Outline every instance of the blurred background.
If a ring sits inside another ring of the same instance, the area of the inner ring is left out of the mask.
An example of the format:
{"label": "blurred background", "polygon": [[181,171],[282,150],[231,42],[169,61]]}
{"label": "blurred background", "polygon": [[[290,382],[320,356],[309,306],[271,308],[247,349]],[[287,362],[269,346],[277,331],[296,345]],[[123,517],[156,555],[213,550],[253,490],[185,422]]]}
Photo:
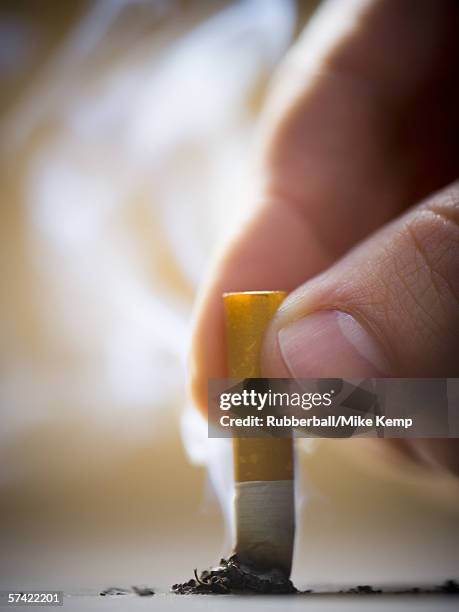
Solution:
{"label": "blurred background", "polygon": [[[187,403],[185,388],[189,323],[194,296],[215,249],[244,212],[251,151],[259,114],[274,70],[319,3],[288,0],[65,0],[3,0],[0,5],[0,522],[0,588],[53,588],[76,590],[145,583],[162,588],[190,577],[193,568],[210,566],[225,552],[225,508],[221,509],[214,490],[229,493],[229,451],[225,440],[208,440],[205,422]],[[369,452],[362,441],[333,441],[299,448],[299,529],[293,577],[298,584],[434,581],[456,576],[459,566],[459,489],[456,481],[408,471]]]}

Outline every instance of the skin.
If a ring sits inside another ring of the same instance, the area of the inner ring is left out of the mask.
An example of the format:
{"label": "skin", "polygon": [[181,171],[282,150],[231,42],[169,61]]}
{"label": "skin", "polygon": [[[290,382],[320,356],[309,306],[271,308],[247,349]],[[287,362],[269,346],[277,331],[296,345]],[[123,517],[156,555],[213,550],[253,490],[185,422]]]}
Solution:
{"label": "skin", "polygon": [[[196,305],[191,355],[191,393],[196,404],[205,411],[208,377],[224,377],[226,368],[221,294],[225,291],[284,289],[291,293],[266,334],[262,365],[265,376],[289,375],[279,353],[278,330],[310,313],[334,308],[351,314],[377,341],[388,365],[386,375],[416,377],[459,376],[459,181],[459,82],[459,8],[455,0],[351,0],[326,4],[289,53],[274,80],[261,123],[259,144],[254,165],[254,197],[251,217],[224,248],[211,269]],[[386,452],[395,453],[421,466],[459,474],[459,446],[456,440],[374,440]]]}

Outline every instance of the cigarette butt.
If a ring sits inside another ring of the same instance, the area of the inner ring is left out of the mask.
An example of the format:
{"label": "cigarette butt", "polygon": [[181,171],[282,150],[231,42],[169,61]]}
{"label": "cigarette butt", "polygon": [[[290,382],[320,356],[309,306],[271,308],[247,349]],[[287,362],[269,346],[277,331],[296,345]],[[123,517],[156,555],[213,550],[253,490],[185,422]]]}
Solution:
{"label": "cigarette butt", "polygon": [[[277,568],[290,575],[293,552],[294,529],[293,442],[292,438],[233,438],[233,451],[235,490],[235,508],[236,532],[235,551],[244,564],[261,571]],[[260,378],[260,351],[266,327],[286,295],[283,291],[224,293],[226,324],[228,371],[229,378]]]}

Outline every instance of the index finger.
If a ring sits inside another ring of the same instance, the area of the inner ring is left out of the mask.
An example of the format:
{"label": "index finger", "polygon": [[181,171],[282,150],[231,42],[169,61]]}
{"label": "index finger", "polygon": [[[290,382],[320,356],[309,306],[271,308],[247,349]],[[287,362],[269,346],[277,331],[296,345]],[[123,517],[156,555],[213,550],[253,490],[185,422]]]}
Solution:
{"label": "index finger", "polygon": [[[437,81],[439,67],[443,79],[447,70],[454,72],[453,57],[447,43],[457,24],[457,12],[453,2],[375,0],[327,4],[289,55],[273,90],[264,118],[257,176],[260,186],[252,219],[225,248],[209,275],[196,306],[191,356],[191,388],[193,399],[203,410],[207,405],[207,378],[225,377],[224,327],[221,294],[226,291],[263,290],[291,290],[324,269],[355,244],[415,201],[450,180],[459,165],[448,140],[441,138],[441,132],[452,133],[445,126],[446,117],[455,117],[457,113],[448,111],[454,100],[451,91],[439,89],[434,104],[430,98],[413,113],[413,104],[419,93]],[[418,130],[415,150],[412,143],[413,129],[428,123],[429,131]],[[397,46],[389,44],[395,33],[403,32]],[[330,24],[339,24],[330,34]],[[401,130],[404,121],[410,129]]]}

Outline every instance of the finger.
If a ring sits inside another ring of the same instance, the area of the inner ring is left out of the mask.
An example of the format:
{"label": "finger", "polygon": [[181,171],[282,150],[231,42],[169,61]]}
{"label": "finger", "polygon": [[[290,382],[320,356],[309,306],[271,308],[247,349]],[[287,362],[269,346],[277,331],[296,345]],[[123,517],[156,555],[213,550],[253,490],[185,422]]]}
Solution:
{"label": "finger", "polygon": [[[349,378],[388,376],[393,377],[457,377],[459,373],[459,182],[430,198],[370,237],[327,271],[306,283],[290,294],[273,320],[265,340],[262,363],[264,376],[306,378],[314,377]],[[447,444],[436,441],[409,441],[417,459],[432,467],[441,466],[457,473],[459,469],[459,446],[457,440],[449,440]]]}
{"label": "finger", "polygon": [[273,199],[290,202],[298,206],[322,243],[337,256],[413,203],[452,181],[459,173],[458,115],[456,109],[459,103],[459,80],[457,70],[459,51],[459,6],[451,1],[411,0],[401,3],[397,0],[352,0],[346,3],[329,2],[296,44],[280,70],[264,114],[262,149],[264,191]]}
{"label": "finger", "polygon": [[[193,328],[192,351],[190,362],[190,376],[191,392],[196,405],[205,411],[207,407],[207,382],[209,378],[222,378],[226,376],[226,364],[222,299],[222,293],[230,291],[276,290],[283,289],[288,291],[299,285],[304,279],[311,276],[331,263],[332,259],[316,240],[307,225],[303,223],[297,210],[286,205],[282,206],[273,203],[264,205],[262,209],[235,239],[225,249],[224,255],[219,259],[212,272],[208,283],[203,289],[195,307],[196,311]],[[308,257],[304,258],[305,244],[309,253]]]}

